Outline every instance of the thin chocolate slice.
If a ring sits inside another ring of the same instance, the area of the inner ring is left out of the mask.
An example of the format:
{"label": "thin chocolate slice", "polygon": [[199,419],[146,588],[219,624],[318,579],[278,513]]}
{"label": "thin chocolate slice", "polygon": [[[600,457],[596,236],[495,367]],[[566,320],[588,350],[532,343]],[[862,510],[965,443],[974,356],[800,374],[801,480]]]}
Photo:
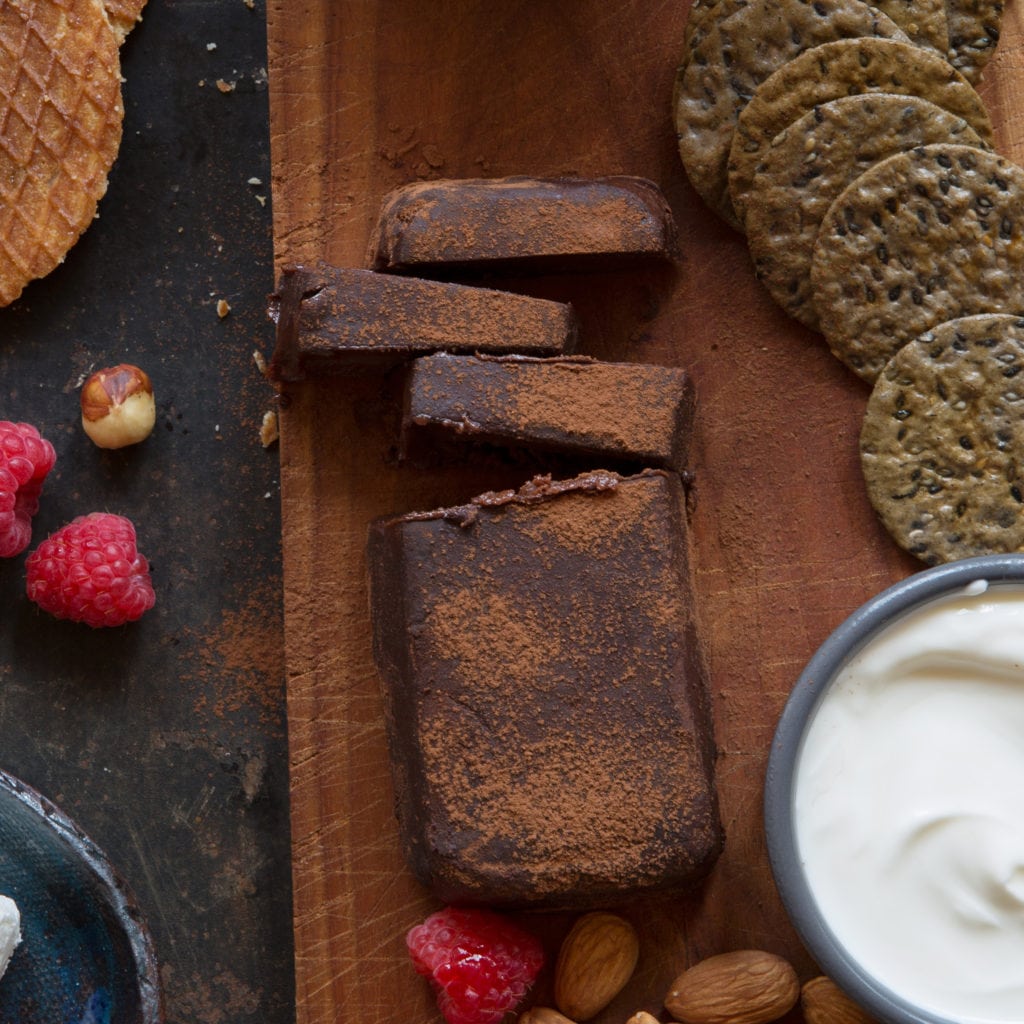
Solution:
{"label": "thin chocolate slice", "polygon": [[404,852],[416,877],[443,901],[526,907],[608,906],[645,892],[689,886],[707,873],[723,843],[715,792],[705,670],[692,597],[683,491],[677,475],[651,470],[628,478],[601,470],[562,482],[539,476],[517,492],[487,493],[460,507],[378,521],[369,529],[368,554],[374,653],[382,684],[399,825]]}
{"label": "thin chocolate slice", "polygon": [[739,226],[728,192],[727,167],[730,147],[739,114],[760,83],[801,52],[831,40],[869,36],[908,39],[888,16],[858,0],[720,0],[696,33],[687,59],[676,78],[673,101],[680,156],[692,185],[708,205],[733,226]]}
{"label": "thin chocolate slice", "polygon": [[977,83],[995,51],[1000,37],[1004,6],[1002,0],[946,0],[946,11],[949,39],[949,49],[948,58],[953,66],[960,70],[969,81]]}
{"label": "thin chocolate slice", "polygon": [[728,160],[729,188],[734,207],[742,220],[746,215],[748,193],[769,146],[778,134],[820,104],[852,94],[883,93],[920,96],[968,122],[988,147],[994,146],[994,134],[988,112],[974,87],[939,54],[895,39],[865,38],[830,42],[803,52],[768,78],[758,88],[739,116]]}
{"label": "thin chocolate slice", "polygon": [[593,179],[565,178],[520,177],[416,182],[393,191],[385,198],[369,244],[368,265],[377,270],[433,274],[439,271],[468,270],[529,272],[610,269],[647,259],[676,260],[679,255],[676,225],[665,197],[654,183],[642,178],[622,176]]}
{"label": "thin chocolate slice", "polygon": [[877,380],[867,405],[860,443],[862,465],[870,499],[884,525],[903,548],[930,565],[971,556],[1024,551],[1024,477],[1020,474],[1024,455],[1024,320],[1020,316],[983,314],[950,321],[907,343],[890,361]]}
{"label": "thin chocolate slice", "polygon": [[365,270],[336,268],[323,263],[310,267],[286,267],[276,293],[271,297],[269,315],[277,325],[275,350],[271,361],[270,376],[279,381],[297,381],[309,376],[369,369],[385,370],[413,357],[440,351],[554,355],[573,351],[579,329],[573,309],[565,304],[481,288],[380,274]]}
{"label": "thin chocolate slice", "polygon": [[1024,308],[1024,169],[993,153],[966,146],[939,143],[888,158],[861,175],[834,200],[818,233],[810,274],[821,327],[834,354],[866,380],[873,381],[889,359],[907,342],[948,319],[985,312],[1018,312]]}
{"label": "thin chocolate slice", "polygon": [[441,354],[414,361],[407,382],[403,428],[403,451],[424,450],[424,436],[494,444],[512,448],[559,453],[602,466],[632,465],[683,469],[688,452],[695,399],[689,375],[682,369],[646,365],[604,362],[582,357],[544,358],[522,357],[469,357]]}
{"label": "thin chocolate slice", "polygon": [[817,106],[776,136],[766,153],[748,197],[745,225],[756,272],[777,303],[791,315],[813,329],[819,327],[809,277],[814,246],[819,227],[832,201],[858,176],[879,161],[916,146],[947,141],[982,148],[984,143],[966,121],[921,98],[880,93],[870,93],[843,97]]}

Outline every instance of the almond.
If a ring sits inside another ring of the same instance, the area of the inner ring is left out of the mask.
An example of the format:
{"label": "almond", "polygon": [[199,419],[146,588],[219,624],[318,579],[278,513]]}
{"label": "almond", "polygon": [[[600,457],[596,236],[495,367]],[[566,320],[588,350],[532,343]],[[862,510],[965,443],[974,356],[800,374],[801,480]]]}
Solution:
{"label": "almond", "polygon": [[596,1015],[623,989],[634,971],[639,955],[638,937],[632,925],[621,917],[607,912],[593,912],[584,915],[577,920],[563,942],[557,959],[554,984],[555,1002],[559,1010],[574,1021],[584,1021]]}
{"label": "almond", "polygon": [[518,1024],[576,1024],[556,1010],[548,1007],[537,1006],[528,1010],[518,1018]]}
{"label": "almond", "polygon": [[857,1005],[827,976],[819,976],[805,983],[801,991],[800,1001],[806,1024],[875,1024],[874,1020]]}
{"label": "almond", "polygon": [[641,1010],[628,1019],[627,1024],[660,1024],[657,1018],[645,1011]]}
{"label": "almond", "polygon": [[783,1016],[795,1006],[800,994],[799,981],[791,965],[783,958],[767,952],[755,950],[741,950],[710,957],[692,966],[676,978],[665,1000],[665,1007],[673,1017],[684,1024],[767,1024]]}

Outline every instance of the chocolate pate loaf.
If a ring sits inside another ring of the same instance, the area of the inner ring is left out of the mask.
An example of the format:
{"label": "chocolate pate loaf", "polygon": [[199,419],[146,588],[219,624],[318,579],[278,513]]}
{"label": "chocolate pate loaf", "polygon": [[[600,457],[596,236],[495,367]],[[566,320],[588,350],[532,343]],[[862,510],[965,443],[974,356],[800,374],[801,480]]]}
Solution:
{"label": "chocolate pate loaf", "polygon": [[631,478],[600,470],[562,482],[539,476],[518,491],[483,494],[464,506],[375,521],[369,531],[368,555],[375,660],[381,677],[402,844],[413,873],[442,900],[506,906],[580,907],[607,904],[645,891],[686,886],[708,872],[723,844],[713,777],[713,747],[706,693],[706,675],[693,610],[683,489],[676,475],[649,469]]}

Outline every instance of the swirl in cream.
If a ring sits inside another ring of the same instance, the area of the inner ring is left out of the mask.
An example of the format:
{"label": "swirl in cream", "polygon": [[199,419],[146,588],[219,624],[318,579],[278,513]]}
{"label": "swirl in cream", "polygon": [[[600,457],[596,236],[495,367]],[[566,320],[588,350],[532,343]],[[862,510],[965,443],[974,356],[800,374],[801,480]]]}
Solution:
{"label": "swirl in cream", "polygon": [[981,583],[913,611],[871,639],[832,682],[815,713],[801,749],[794,800],[798,847],[807,881],[829,926],[854,959],[890,990],[916,1006],[965,1024],[1018,1024],[1024,1020],[1024,587]]}

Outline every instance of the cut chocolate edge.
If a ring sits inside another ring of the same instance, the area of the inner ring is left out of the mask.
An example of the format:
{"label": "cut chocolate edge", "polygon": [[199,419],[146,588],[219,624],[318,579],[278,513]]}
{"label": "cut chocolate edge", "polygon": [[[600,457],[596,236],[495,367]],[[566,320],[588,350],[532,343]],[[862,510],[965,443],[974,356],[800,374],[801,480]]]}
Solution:
{"label": "cut chocolate edge", "polygon": [[597,178],[535,178],[520,176],[490,179],[454,179],[411,183],[385,196],[368,246],[367,266],[390,272],[414,272],[433,277],[443,272],[579,272],[615,269],[650,260],[677,262],[680,256],[677,228],[670,207],[659,186],[647,179],[622,175]]}
{"label": "cut chocolate edge", "polygon": [[371,370],[385,371],[415,357],[440,351],[553,355],[572,353],[578,340],[578,322],[571,305],[483,288],[381,274],[369,270],[341,268],[319,263],[309,266],[284,267],[277,291],[271,296],[268,313],[276,325],[275,349],[270,362],[270,377],[278,382],[298,381],[308,377]]}
{"label": "cut chocolate edge", "polygon": [[689,373],[679,368],[640,364],[603,362],[586,357],[464,356],[442,354],[415,359],[406,378],[400,452],[402,459],[423,459],[435,451],[467,450],[492,445],[514,452],[554,453],[581,465],[617,468],[655,467],[683,471],[688,457],[696,398]]}
{"label": "cut chocolate edge", "polygon": [[368,557],[374,656],[381,681],[402,848],[413,874],[441,900],[511,907],[597,907],[649,892],[689,888],[706,875],[719,855],[723,840],[714,781],[714,748],[705,665],[692,594],[684,497],[677,475],[651,469],[630,478],[599,470],[565,481],[540,476],[518,490],[480,495],[464,506],[378,520],[369,528]]}

